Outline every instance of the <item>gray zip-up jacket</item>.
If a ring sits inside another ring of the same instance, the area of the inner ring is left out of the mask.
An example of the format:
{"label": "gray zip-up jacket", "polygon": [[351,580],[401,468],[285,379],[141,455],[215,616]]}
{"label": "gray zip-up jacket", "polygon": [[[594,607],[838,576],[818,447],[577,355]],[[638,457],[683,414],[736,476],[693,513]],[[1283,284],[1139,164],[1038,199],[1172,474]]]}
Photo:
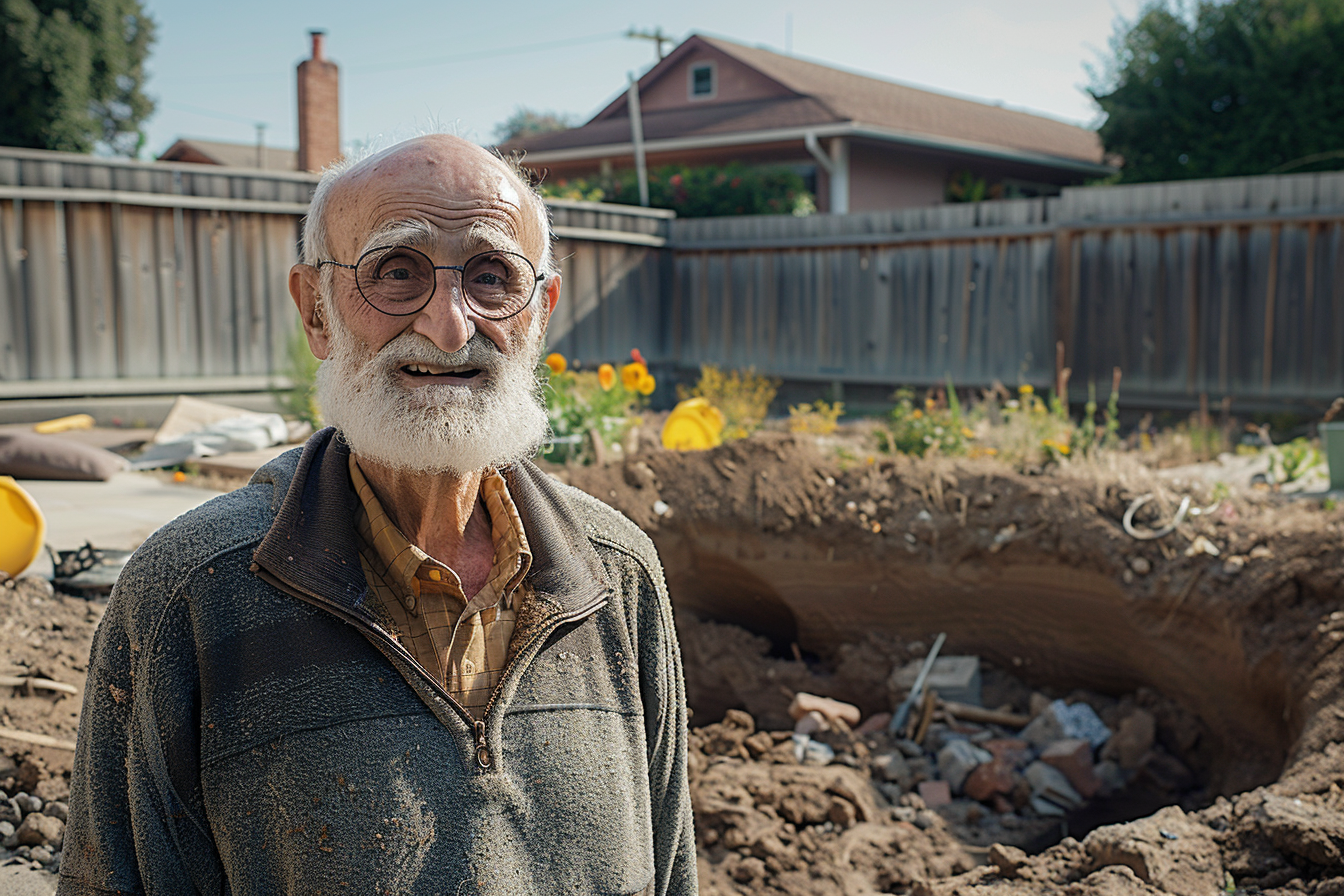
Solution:
{"label": "gray zip-up jacket", "polygon": [[522,463],[504,473],[535,556],[528,577],[536,596],[519,609],[509,666],[481,723],[471,718],[373,618],[356,548],[346,445],[328,429],[260,470],[247,487],[213,500],[160,529],[134,554],[117,584],[93,645],[82,712],[59,893],[262,894],[695,894],[695,848],[686,773],[686,718],[680,660],[661,569],[648,537],[612,509]]}

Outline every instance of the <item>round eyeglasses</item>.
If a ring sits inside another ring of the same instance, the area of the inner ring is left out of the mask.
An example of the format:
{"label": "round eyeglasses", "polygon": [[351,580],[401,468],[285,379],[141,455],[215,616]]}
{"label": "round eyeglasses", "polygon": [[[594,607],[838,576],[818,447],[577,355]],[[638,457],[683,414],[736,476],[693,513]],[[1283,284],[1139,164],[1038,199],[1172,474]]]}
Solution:
{"label": "round eyeglasses", "polygon": [[417,313],[427,305],[435,293],[438,270],[453,270],[459,272],[464,297],[470,309],[480,317],[492,320],[502,320],[518,313],[529,304],[539,278],[532,264],[526,257],[512,252],[493,250],[474,255],[462,265],[436,265],[422,251],[406,246],[385,246],[367,250],[353,266],[330,260],[318,261],[316,268],[328,264],[354,271],[357,289],[366,302],[376,310],[391,316],[406,316]]}

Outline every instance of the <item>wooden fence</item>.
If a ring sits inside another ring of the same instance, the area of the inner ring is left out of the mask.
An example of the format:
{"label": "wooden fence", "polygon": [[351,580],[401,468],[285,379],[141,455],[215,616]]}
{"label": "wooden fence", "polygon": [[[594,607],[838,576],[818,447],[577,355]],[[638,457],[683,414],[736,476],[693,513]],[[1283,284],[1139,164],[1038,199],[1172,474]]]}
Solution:
{"label": "wooden fence", "polygon": [[[1105,388],[1114,366],[1124,370],[1127,400],[1162,406],[1230,396],[1240,405],[1325,401],[1344,392],[1344,174],[1331,173],[1118,187],[1067,188],[1061,196],[842,216],[673,219],[670,213],[580,202],[551,202],[565,289],[550,330],[551,347],[584,363],[622,359],[636,346],[654,363],[690,374],[700,363],[746,368],[795,381],[892,387],[898,384],[1050,384],[1057,343],[1064,343],[1077,398],[1091,379]],[[261,389],[277,379],[296,317],[285,285],[315,177],[306,174],[118,161],[55,153],[0,148],[0,397]]]}
{"label": "wooden fence", "polygon": [[1064,343],[1077,399],[1094,380],[1104,396],[1114,366],[1123,369],[1127,395],[1153,405],[1189,405],[1202,394],[1268,407],[1279,401],[1323,401],[1344,393],[1344,174],[1330,173],[1117,187],[1067,188],[1060,197],[813,218],[728,218],[672,221],[669,234],[673,270],[665,303],[662,356],[683,364],[713,363],[747,367],[789,379],[886,385],[954,382],[965,385],[1052,383],[1056,343]]}
{"label": "wooden fence", "polygon": [[[287,289],[288,271],[297,258],[301,222],[317,179],[316,175],[183,164],[151,164],[0,147],[0,398],[55,398],[68,396],[260,391],[283,381],[287,340],[298,320]],[[641,341],[642,303],[657,295],[657,258],[671,213],[557,201],[552,208],[567,296],[552,326],[552,342],[568,352],[601,353],[606,345],[631,346]]]}

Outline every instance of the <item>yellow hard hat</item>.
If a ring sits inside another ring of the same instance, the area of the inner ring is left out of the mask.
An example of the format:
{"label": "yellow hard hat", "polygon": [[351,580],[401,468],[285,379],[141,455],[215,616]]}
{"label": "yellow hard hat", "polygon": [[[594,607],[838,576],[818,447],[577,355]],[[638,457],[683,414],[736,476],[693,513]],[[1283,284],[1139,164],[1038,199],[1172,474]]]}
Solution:
{"label": "yellow hard hat", "polygon": [[680,402],[670,414],[663,428],[661,436],[662,443],[667,449],[683,451],[708,449],[721,444],[721,435],[724,424],[723,414],[703,397],[697,397]]}
{"label": "yellow hard hat", "polygon": [[16,578],[36,559],[44,544],[46,523],[43,514],[34,499],[10,476],[0,476],[0,569]]}

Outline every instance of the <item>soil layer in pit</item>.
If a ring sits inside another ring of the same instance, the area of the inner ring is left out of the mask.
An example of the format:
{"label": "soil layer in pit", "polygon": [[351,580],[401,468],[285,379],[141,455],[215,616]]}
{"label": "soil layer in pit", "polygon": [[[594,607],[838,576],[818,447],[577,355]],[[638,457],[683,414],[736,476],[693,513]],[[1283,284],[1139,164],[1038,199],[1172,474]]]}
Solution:
{"label": "soil layer in pit", "polygon": [[[810,437],[767,435],[695,455],[648,450],[607,467],[560,470],[556,474],[620,508],[651,534],[663,558],[685,641],[689,699],[700,724],[740,707],[765,729],[786,728],[789,692],[802,689],[854,702],[867,714],[892,708],[885,681],[896,657],[892,645],[948,632],[948,651],[980,655],[1039,689],[1068,694],[1079,688],[1107,698],[1146,694],[1168,706],[1168,737],[1200,780],[1152,818],[1067,839],[1038,856],[992,850],[990,865],[941,881],[898,884],[874,864],[864,886],[871,892],[887,891],[1069,893],[1254,891],[1344,893],[1344,748],[1344,697],[1339,687],[1344,620],[1341,604],[1341,514],[1311,501],[1287,502],[1260,492],[1239,492],[1161,541],[1139,542],[1125,534],[1119,521],[1134,497],[1154,493],[1137,522],[1153,526],[1189,492],[1200,505],[1212,503],[1206,487],[1149,471],[1121,456],[1026,477],[990,461],[882,459],[841,464]],[[786,656],[796,649],[821,661],[804,676],[733,643],[702,647],[705,621],[741,625],[770,639],[766,650]],[[746,886],[731,875],[707,875],[708,892],[805,892],[767,867]],[[837,892],[865,892],[852,879]],[[1136,814],[1154,809],[1138,800]]]}

